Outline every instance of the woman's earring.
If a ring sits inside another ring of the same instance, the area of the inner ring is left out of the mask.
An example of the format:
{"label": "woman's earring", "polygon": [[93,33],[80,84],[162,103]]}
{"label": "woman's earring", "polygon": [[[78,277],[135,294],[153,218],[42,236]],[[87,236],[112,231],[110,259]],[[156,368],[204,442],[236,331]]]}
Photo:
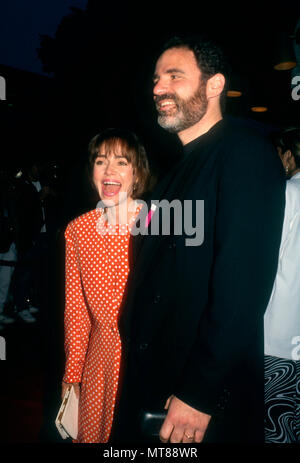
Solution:
{"label": "woman's earring", "polygon": [[287,164],[285,167],[286,174],[290,173],[289,172],[289,168]]}

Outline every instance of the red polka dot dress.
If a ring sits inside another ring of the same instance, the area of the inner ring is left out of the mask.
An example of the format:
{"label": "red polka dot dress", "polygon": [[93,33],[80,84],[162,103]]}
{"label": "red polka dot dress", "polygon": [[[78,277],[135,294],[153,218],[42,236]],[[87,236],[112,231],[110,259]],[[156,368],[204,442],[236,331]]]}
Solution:
{"label": "red polka dot dress", "polygon": [[[73,220],[68,226],[65,233],[66,247],[66,270],[65,333],[66,366],[63,381],[70,383],[81,383],[79,407],[78,443],[104,443],[108,441],[112,425],[116,397],[121,356],[121,344],[117,321],[129,270],[128,263],[128,250],[130,233],[128,225],[109,225],[104,220],[103,210],[95,209]],[[140,205],[136,211],[136,216],[140,209]]]}

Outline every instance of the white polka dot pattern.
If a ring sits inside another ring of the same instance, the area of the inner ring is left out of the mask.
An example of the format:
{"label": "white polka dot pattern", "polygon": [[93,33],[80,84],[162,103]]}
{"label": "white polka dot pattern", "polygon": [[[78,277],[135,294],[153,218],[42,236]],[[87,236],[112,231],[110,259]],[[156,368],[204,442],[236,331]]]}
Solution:
{"label": "white polka dot pattern", "polygon": [[[93,443],[103,443],[108,441],[110,435],[118,383],[121,354],[121,343],[117,324],[118,314],[126,283],[129,269],[128,264],[128,250],[130,233],[127,225],[120,225],[121,233],[105,234],[101,235],[97,231],[97,222],[101,213],[98,208],[73,220],[68,226],[65,233],[66,247],[65,340],[66,365],[63,380],[70,383],[81,383],[79,409],[78,442]],[[137,213],[141,210],[139,206]]]}

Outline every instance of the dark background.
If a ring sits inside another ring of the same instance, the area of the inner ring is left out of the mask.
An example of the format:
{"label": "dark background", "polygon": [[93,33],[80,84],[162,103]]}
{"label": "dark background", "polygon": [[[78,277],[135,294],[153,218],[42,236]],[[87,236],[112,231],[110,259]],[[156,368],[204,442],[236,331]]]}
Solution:
{"label": "dark background", "polygon": [[[151,80],[155,53],[167,37],[182,33],[207,33],[223,47],[231,63],[233,72],[230,87],[244,92],[240,98],[228,98],[226,114],[240,116],[270,128],[299,122],[299,104],[291,99],[291,71],[274,71],[273,66],[280,60],[282,43],[287,40],[290,45],[300,11],[299,2],[281,1],[271,6],[257,2],[234,5],[229,2],[209,5],[203,2],[189,1],[178,4],[169,1],[160,3],[127,1],[107,2],[88,0],[86,9],[69,9],[69,14],[62,19],[56,31],[50,36],[44,36],[44,25],[36,59],[44,75],[20,71],[16,68],[0,67],[0,73],[7,81],[7,102],[0,101],[2,163],[21,164],[35,158],[64,160],[70,162],[69,169],[81,156],[85,156],[88,140],[104,126],[124,126],[138,131],[148,149],[150,159],[158,170],[168,168],[172,149],[168,148],[174,137],[168,135],[157,126],[151,95]],[[267,105],[267,113],[253,113],[250,108],[254,105]],[[36,25],[39,11],[32,10],[31,15]],[[36,67],[31,58],[27,69]],[[6,43],[6,57],[11,43]]]}
{"label": "dark background", "polygon": [[[299,100],[295,102],[291,96],[291,71],[275,71],[273,67],[280,59],[282,44],[286,40],[291,46],[297,20],[300,16],[299,2],[285,1],[268,4],[261,2],[241,2],[237,4],[193,1],[176,2],[138,2],[122,1],[108,2],[89,0],[87,2],[52,2],[46,13],[34,2],[15,2],[14,20],[2,10],[1,22],[15,39],[13,43],[8,39],[4,44],[4,30],[0,53],[0,76],[5,77],[7,88],[6,100],[0,101],[0,139],[1,167],[11,175],[34,162],[49,162],[49,176],[54,168],[62,193],[62,203],[60,211],[60,233],[68,220],[95,206],[86,180],[84,168],[87,154],[87,145],[91,137],[105,127],[126,127],[137,132],[145,144],[153,172],[158,177],[166,172],[176,157],[180,156],[180,147],[177,138],[158,127],[152,97],[152,75],[155,56],[163,42],[171,36],[186,33],[207,33],[223,47],[230,61],[233,72],[228,88],[242,91],[241,98],[227,99],[226,113],[238,126],[243,121],[268,135],[279,127],[300,124]],[[44,310],[35,326],[13,325],[4,334],[7,345],[7,360],[0,363],[0,406],[5,419],[1,418],[0,442],[59,442],[60,438],[53,424],[59,401],[59,385],[63,363],[62,342],[63,242],[59,232],[49,259],[45,264],[44,293]],[[22,47],[23,37],[29,37],[40,28],[40,41],[30,40]],[[266,105],[269,111],[262,113],[251,112],[251,105]],[[60,20],[63,3],[66,15]],[[68,8],[72,5],[86,7],[85,9]],[[31,46],[32,54],[24,54]]]}

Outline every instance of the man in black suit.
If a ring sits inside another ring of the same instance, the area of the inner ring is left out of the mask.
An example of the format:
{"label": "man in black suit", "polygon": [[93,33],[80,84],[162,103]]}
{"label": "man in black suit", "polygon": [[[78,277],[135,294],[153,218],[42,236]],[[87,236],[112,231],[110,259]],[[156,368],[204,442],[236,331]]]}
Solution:
{"label": "man in black suit", "polygon": [[120,378],[120,398],[115,417],[113,441],[149,442],[151,437],[141,435],[144,412],[166,411],[166,416],[160,429],[159,437],[162,442],[263,442],[263,317],[269,298],[276,271],[284,211],[285,179],[280,161],[275,151],[265,138],[246,127],[235,127],[222,118],[221,101],[224,93],[226,66],[221,50],[208,40],[197,37],[183,39],[176,38],[167,43],[156,63],[153,92],[160,125],[170,132],[176,132],[182,142],[184,155],[153,193],[152,200],[179,200],[184,207],[188,203],[195,213],[197,201],[204,201],[204,239],[202,243],[187,242],[187,230],[178,235],[174,230],[178,224],[175,212],[170,234],[151,234],[151,224],[163,221],[163,208],[157,207],[146,233],[132,238],[133,252],[127,294],[120,320],[120,326],[124,349],[123,361],[124,369]]}

